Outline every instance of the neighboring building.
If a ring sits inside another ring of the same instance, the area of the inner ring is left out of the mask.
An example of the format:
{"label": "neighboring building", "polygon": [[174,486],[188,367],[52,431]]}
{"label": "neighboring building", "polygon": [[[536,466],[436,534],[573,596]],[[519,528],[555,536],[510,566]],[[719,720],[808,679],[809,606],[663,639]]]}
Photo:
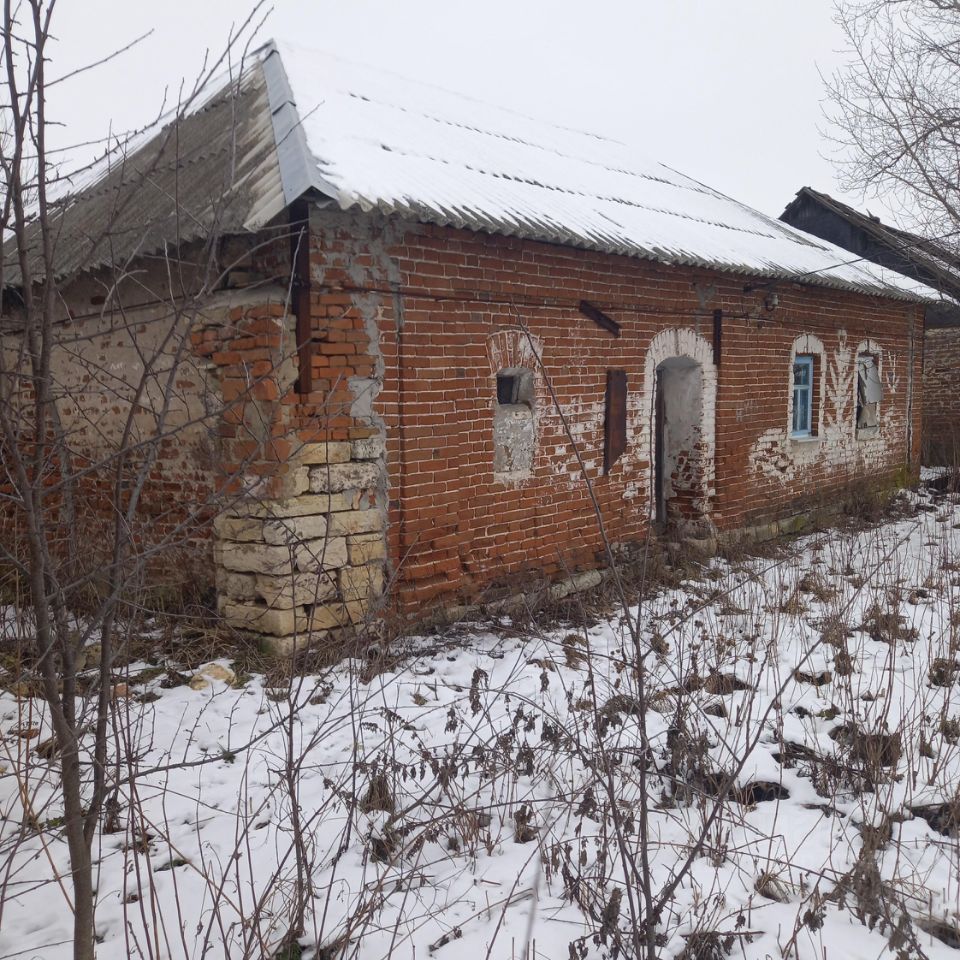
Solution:
{"label": "neighboring building", "polygon": [[883,223],[875,216],[862,213],[822,193],[803,187],[781,215],[782,221],[841,247],[857,256],[891,269],[939,291],[943,298],[926,305],[923,372],[924,388],[923,453],[924,463],[960,465],[960,257],[944,245]]}
{"label": "neighboring building", "polygon": [[[605,565],[594,497],[613,549],[626,551],[643,542],[657,522],[700,536],[784,523],[821,502],[836,501],[852,481],[901,479],[919,464],[921,304],[934,293],[872,264],[844,265],[845,252],[768,218],[609,139],[553,126],[434,88],[287,45],[268,44],[243,75],[78,195],[64,211],[59,254],[72,343],[122,372],[150,336],[168,328],[171,250],[176,253],[177,290],[195,291],[204,258],[215,258],[222,280],[192,316],[192,374],[178,379],[181,433],[157,464],[140,539],[148,543],[159,523],[176,524],[181,504],[220,497],[212,563],[226,621],[284,644],[296,634],[322,635],[363,619],[392,578],[391,604],[411,616]],[[113,442],[127,408],[91,388],[74,347],[67,369],[78,371],[77,416],[99,426],[91,442]],[[116,263],[137,265],[136,284],[107,282]],[[90,240],[109,222],[110,243]],[[222,237],[212,250],[203,241],[215,228]],[[128,318],[144,321],[131,343]]]}

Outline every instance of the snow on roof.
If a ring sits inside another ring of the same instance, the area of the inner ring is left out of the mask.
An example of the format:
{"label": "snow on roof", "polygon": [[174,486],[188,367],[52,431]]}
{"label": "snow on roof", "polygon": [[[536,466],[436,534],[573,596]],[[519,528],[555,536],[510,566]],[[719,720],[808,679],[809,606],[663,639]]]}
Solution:
{"label": "snow on roof", "polygon": [[[212,235],[239,233],[261,226],[286,206],[264,74],[259,59],[240,77],[220,76],[186,104],[117,146],[73,179],[51,184],[51,210],[55,220],[53,261],[57,277],[72,276],[107,265],[118,265]],[[33,278],[39,281],[45,268],[39,220],[29,221],[23,242]],[[13,287],[20,283],[19,249],[12,235],[3,243],[4,284]]]}
{"label": "snow on roof", "polygon": [[699,266],[912,299],[937,298],[935,292],[892,271],[862,260],[852,261],[849,252],[790,227],[642,155],[635,147],[617,140],[547,123],[424,83],[284,42],[264,46],[262,56],[281,156],[285,192],[300,195],[308,185],[333,198],[344,209],[356,207],[437,223],[635,256],[664,263]]}
{"label": "snow on roof", "polygon": [[[227,75],[209,83],[185,108],[94,168],[59,204],[55,266],[60,277],[131,257],[147,255],[216,230],[224,233],[257,231],[303,194],[324,195],[344,209],[374,210],[416,220],[638,257],[666,264],[698,266],[768,279],[784,279],[910,300],[937,300],[933,290],[756,211],[655,161],[647,160],[639,149],[617,140],[547,123],[427,84],[284,42],[270,42],[252,54],[240,78]],[[4,245],[5,284],[18,283],[17,255],[9,242]],[[39,257],[39,232],[34,223],[27,256]]]}

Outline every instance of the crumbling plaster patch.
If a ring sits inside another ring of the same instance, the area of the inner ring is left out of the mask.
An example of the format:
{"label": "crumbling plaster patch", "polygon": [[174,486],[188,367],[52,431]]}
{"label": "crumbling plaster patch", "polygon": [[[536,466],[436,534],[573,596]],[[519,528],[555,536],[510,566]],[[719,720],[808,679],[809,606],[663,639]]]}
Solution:
{"label": "crumbling plaster patch", "polygon": [[528,407],[519,405],[499,405],[494,413],[494,461],[493,466],[495,479],[505,483],[516,482],[532,476],[532,465],[536,450],[536,423],[534,411]]}
{"label": "crumbling plaster patch", "polygon": [[[324,256],[311,258],[311,281],[322,287],[329,272],[344,271],[353,285],[375,289],[385,286],[399,291],[402,277],[398,264],[391,252],[402,235],[402,227],[388,218],[363,215],[353,212],[339,212],[313,207],[311,211],[311,235]],[[362,319],[368,339],[364,352],[374,363],[372,376],[349,376],[347,383],[353,398],[349,414],[355,422],[374,428],[381,442],[376,460],[380,468],[380,475],[374,489],[378,506],[385,510],[388,498],[388,477],[385,456],[386,425],[377,408],[377,401],[383,389],[385,366],[381,343],[385,326],[385,306],[382,293],[357,290],[352,294],[352,305]],[[403,322],[402,298],[397,294],[392,299],[391,307],[399,327]]]}
{"label": "crumbling plaster patch", "polygon": [[[493,466],[495,481],[508,485],[517,485],[534,476],[538,463],[544,455],[539,442],[542,413],[553,408],[550,393],[541,372],[542,340],[518,326],[500,329],[486,338],[486,349],[490,371],[490,394],[493,419],[495,454]],[[529,415],[507,407],[501,409],[497,402],[497,373],[510,370],[529,370],[533,381],[533,395]]]}
{"label": "crumbling plaster patch", "polygon": [[[867,338],[851,348],[846,330],[840,329],[837,346],[830,354],[819,339],[812,335],[803,335],[795,339],[791,353],[791,363],[785,367],[784,405],[785,413],[782,427],[766,431],[753,443],[748,460],[751,472],[784,484],[792,483],[808,471],[818,467],[832,473],[858,472],[887,461],[889,444],[898,427],[892,404],[879,404],[879,429],[869,433],[857,432],[855,420],[856,400],[856,359],[859,354],[869,352],[876,357],[887,396],[898,394],[901,380],[900,359],[893,353],[884,354],[878,343]],[[822,359],[817,417],[818,435],[801,439],[791,437],[793,382],[793,357],[804,353],[819,354]]]}
{"label": "crumbling plaster patch", "polygon": [[[564,414],[573,443],[579,451],[585,469],[590,476],[597,476],[602,468],[602,445],[595,442],[596,437],[602,435],[605,404],[603,400],[578,399],[564,405]],[[582,470],[571,445],[568,441],[561,449],[561,461],[567,465],[565,473],[558,473],[558,479],[565,479],[571,487],[582,483]],[[626,469],[627,458],[625,454],[618,463],[617,467]],[[559,430],[564,430],[561,424]]]}
{"label": "crumbling plaster patch", "polygon": [[[311,281],[322,288],[329,270],[343,270],[357,287],[378,287],[385,283],[396,288],[401,280],[398,265],[389,252],[399,238],[398,227],[387,219],[330,212],[313,208],[311,212],[311,232],[324,257],[311,259]],[[385,368],[381,347],[383,320],[383,299],[380,293],[356,291],[353,295],[353,305],[362,317],[369,340],[367,352],[374,361],[373,377],[349,377],[348,383],[354,398],[350,413],[353,418],[376,427],[385,437],[385,425],[375,409],[375,402],[382,389]]]}

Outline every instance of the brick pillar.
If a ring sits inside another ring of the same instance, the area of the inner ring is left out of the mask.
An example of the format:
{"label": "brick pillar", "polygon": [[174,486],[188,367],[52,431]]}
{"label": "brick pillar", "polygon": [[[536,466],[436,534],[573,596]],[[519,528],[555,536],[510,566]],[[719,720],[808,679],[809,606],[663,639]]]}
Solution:
{"label": "brick pillar", "polygon": [[362,348],[370,336],[349,295],[325,294],[315,296],[312,309],[316,351],[312,394],[297,392],[297,355],[293,319],[278,302],[239,307],[230,312],[230,326],[215,348],[206,347],[218,369],[224,405],[221,428],[222,451],[230,495],[214,524],[214,555],[219,612],[228,626],[258,639],[271,652],[284,655],[312,644],[364,631],[374,625],[385,583],[387,482],[384,431],[369,402],[358,405],[357,398],[375,392],[373,364]]}

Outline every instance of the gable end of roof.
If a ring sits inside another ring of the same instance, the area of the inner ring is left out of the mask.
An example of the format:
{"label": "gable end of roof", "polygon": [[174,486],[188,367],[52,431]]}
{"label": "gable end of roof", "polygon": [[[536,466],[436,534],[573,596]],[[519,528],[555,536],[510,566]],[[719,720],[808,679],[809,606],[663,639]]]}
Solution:
{"label": "gable end of roof", "polygon": [[[280,53],[272,40],[261,49],[261,68],[264,78],[270,110],[274,140],[282,185],[284,206],[288,206],[305,195],[314,191],[333,200],[337,198],[337,190],[318,173],[317,160],[310,151],[295,97],[285,70]],[[258,223],[252,223],[248,226],[253,229],[275,216],[280,210],[263,211]]]}

